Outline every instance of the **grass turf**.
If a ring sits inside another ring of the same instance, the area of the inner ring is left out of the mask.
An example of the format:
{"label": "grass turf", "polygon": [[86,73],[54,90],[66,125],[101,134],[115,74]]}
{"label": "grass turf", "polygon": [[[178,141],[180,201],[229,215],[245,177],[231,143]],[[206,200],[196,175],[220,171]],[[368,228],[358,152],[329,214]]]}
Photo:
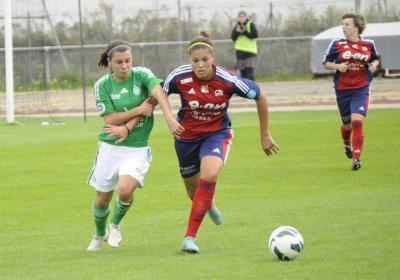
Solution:
{"label": "grass turf", "polygon": [[[119,249],[111,249],[106,244],[100,252],[90,253],[85,251],[94,232],[90,207],[95,193],[85,182],[92,166],[93,157],[97,147],[96,136],[101,125],[101,118],[90,118],[86,124],[79,119],[67,118],[65,126],[40,126],[40,119],[23,119],[19,125],[10,126],[0,122],[0,207],[1,219],[0,242],[0,279],[188,279],[359,279],[396,279],[400,272],[398,264],[400,237],[400,170],[399,166],[400,110],[371,110],[365,125],[366,141],[361,170],[355,172],[350,170],[351,161],[347,159],[342,151],[337,113],[333,111],[313,112],[271,112],[271,131],[281,150],[279,155],[267,158],[260,149],[257,117],[255,113],[231,114],[235,136],[228,162],[218,181],[216,195],[217,203],[223,214],[223,225],[217,227],[206,217],[198,235],[197,242],[201,250],[201,255],[186,255],[179,252],[189,213],[190,205],[179,176],[173,143],[160,116],[156,120],[156,125],[152,135],[153,163],[147,176],[144,189],[135,192],[135,204],[122,222],[123,242]],[[305,249],[297,260],[287,263],[277,262],[267,249],[267,240],[272,230],[281,225],[292,225],[300,230],[305,240]]]}

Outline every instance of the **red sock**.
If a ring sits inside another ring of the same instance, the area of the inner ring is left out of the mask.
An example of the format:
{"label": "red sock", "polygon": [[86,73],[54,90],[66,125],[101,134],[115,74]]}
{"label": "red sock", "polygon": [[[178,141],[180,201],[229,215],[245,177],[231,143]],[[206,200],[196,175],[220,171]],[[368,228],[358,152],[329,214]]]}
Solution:
{"label": "red sock", "polygon": [[344,145],[350,145],[350,138],[352,130],[347,130],[342,124],[341,129],[341,133]]}
{"label": "red sock", "polygon": [[204,179],[200,179],[200,182],[193,198],[192,206],[188,224],[187,231],[185,237],[189,236],[195,238],[196,234],[205,215],[212,205],[212,201],[214,196],[216,182],[210,181]]}
{"label": "red sock", "polygon": [[363,148],[364,137],[363,132],[363,125],[361,120],[356,120],[352,121],[352,126],[353,134],[352,138],[353,154],[353,159],[360,160],[361,153]]}

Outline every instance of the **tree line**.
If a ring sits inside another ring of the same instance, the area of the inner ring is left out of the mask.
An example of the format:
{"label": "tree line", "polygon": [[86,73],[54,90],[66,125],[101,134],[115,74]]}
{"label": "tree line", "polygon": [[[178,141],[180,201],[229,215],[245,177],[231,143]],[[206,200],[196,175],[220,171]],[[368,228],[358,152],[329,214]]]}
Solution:
{"label": "tree line", "polygon": [[[84,44],[102,44],[114,38],[124,39],[129,42],[145,42],[176,41],[178,29],[178,16],[160,16],[159,10],[139,10],[134,15],[125,17],[117,23],[113,20],[114,6],[101,1],[96,11],[85,16],[82,25]],[[281,16],[270,19],[264,19],[258,18],[256,22],[260,37],[283,36],[315,35],[331,27],[341,25],[341,16],[346,10],[329,5],[321,15],[317,14],[314,8],[300,3],[286,19]],[[228,39],[237,16],[226,13],[221,17],[216,13],[207,20],[192,19],[189,23],[187,17],[181,21],[182,29],[182,39],[187,40],[196,35],[200,29],[206,29],[211,33],[212,39]],[[29,39],[32,46],[54,45],[53,35],[47,27],[45,31],[42,22],[35,22],[29,29],[25,22],[18,21],[13,24],[14,46],[19,47],[27,46]],[[54,26],[62,45],[78,45],[80,41],[78,21],[68,24],[63,21],[57,21]],[[400,12],[396,6],[390,7],[384,13],[374,6],[370,6],[363,12],[369,22],[387,22],[400,20]],[[0,37],[0,46],[4,47],[4,32],[1,28]],[[266,20],[272,20],[274,24],[267,24]]]}

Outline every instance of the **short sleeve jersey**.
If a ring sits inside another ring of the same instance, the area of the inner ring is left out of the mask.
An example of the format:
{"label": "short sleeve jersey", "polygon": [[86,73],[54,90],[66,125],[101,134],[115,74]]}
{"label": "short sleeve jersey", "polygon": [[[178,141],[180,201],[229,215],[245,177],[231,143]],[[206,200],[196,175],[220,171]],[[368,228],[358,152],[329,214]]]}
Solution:
{"label": "short sleeve jersey", "polygon": [[253,81],[239,77],[230,73],[225,69],[217,65],[213,65],[214,76],[211,80],[205,81],[199,80],[195,75],[191,65],[183,65],[174,70],[166,79],[163,86],[164,91],[168,94],[179,94],[181,99],[181,107],[178,113],[178,121],[186,130],[179,136],[183,139],[187,140],[196,139],[208,134],[214,132],[231,127],[231,122],[227,110],[230,99],[234,94],[247,99],[258,99],[260,93],[260,89]]}
{"label": "short sleeve jersey", "polygon": [[[163,81],[156,77],[149,69],[142,67],[134,67],[132,70],[127,80],[120,82],[115,81],[110,74],[105,75],[96,82],[94,86],[94,92],[96,104],[100,116],[105,116],[111,113],[127,111],[140,105],[150,96],[152,89]],[[146,116],[140,121],[126,139],[120,145],[134,147],[143,147],[148,145],[148,141],[149,135],[153,127],[154,121],[153,116]],[[114,144],[118,137],[108,137],[106,133],[102,132],[99,136],[99,140],[110,144]]]}
{"label": "short sleeve jersey", "polygon": [[323,65],[327,62],[341,63],[348,62],[349,69],[344,73],[336,71],[334,78],[334,85],[337,90],[346,90],[362,88],[369,85],[372,79],[371,73],[368,69],[368,64],[372,61],[380,58],[375,46],[374,40],[360,38],[359,42],[354,42],[344,39],[334,39],[330,44],[323,59]]}

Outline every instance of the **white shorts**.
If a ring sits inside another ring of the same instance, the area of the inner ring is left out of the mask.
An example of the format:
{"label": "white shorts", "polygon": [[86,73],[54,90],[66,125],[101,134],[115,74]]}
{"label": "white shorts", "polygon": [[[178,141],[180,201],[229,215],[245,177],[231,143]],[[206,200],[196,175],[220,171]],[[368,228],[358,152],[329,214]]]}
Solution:
{"label": "white shorts", "polygon": [[145,175],[148,171],[152,159],[152,155],[150,147],[142,147],[138,148],[113,145],[104,142],[100,142],[94,161],[94,165],[91,173],[88,179],[88,184],[94,187],[97,191],[104,192],[109,192],[117,189],[119,177],[123,175],[129,175],[139,182],[141,188],[143,185]]}

